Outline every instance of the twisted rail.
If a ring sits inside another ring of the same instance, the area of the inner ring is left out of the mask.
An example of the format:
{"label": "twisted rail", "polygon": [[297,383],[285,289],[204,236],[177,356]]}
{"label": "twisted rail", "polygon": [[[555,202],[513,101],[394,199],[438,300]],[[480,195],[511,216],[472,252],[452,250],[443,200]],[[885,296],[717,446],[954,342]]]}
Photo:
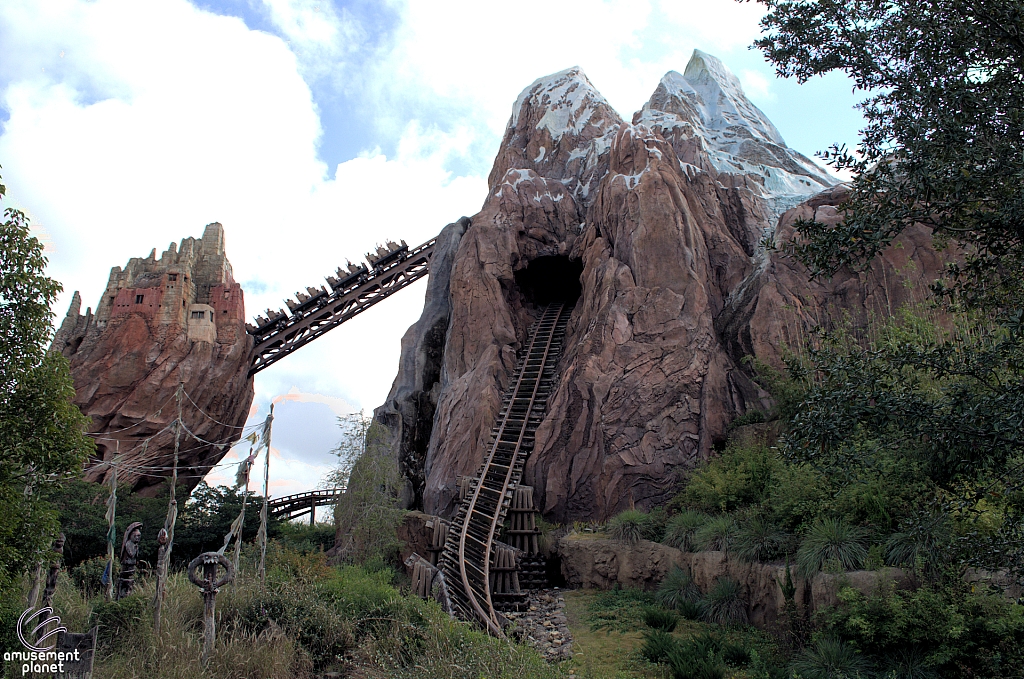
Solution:
{"label": "twisted rail", "polygon": [[492,601],[490,586],[491,557],[497,532],[503,521],[533,443],[536,427],[542,421],[571,308],[562,303],[553,303],[546,307],[540,319],[531,330],[527,349],[514,374],[492,433],[492,444],[481,467],[479,477],[461,505],[449,531],[442,558],[442,565],[454,610],[463,618],[479,620],[494,635],[504,637],[502,627]]}

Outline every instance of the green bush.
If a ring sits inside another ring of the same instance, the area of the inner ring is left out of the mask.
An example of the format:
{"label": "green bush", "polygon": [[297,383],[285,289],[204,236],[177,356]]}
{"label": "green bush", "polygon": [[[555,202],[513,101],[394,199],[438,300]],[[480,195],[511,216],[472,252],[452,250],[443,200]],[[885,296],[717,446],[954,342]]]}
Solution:
{"label": "green bush", "polygon": [[834,638],[825,637],[818,639],[798,655],[791,664],[791,670],[802,679],[853,679],[870,676],[871,665],[866,658],[850,645]]}
{"label": "green bush", "polygon": [[668,632],[661,629],[652,629],[643,633],[643,641],[640,651],[643,656],[651,662],[657,663],[667,662],[669,653],[675,649],[677,645],[676,639]]}
{"label": "green bush", "polygon": [[862,567],[868,555],[866,544],[867,540],[867,532],[862,528],[850,525],[841,519],[823,518],[815,522],[808,531],[799,548],[796,559],[798,570],[803,577],[810,577],[827,567],[832,567],[842,570],[855,570]]}
{"label": "green bush", "polygon": [[733,550],[738,558],[748,561],[771,561],[784,555],[790,542],[790,536],[783,531],[769,519],[761,515],[756,515],[747,521],[742,523],[736,531],[733,543]]}
{"label": "green bush", "polygon": [[721,577],[715,581],[707,593],[701,600],[702,619],[708,622],[725,625],[733,623],[747,623],[747,605],[741,596],[741,586],[736,580],[726,577]]}
{"label": "green bush", "polygon": [[717,638],[705,635],[679,644],[674,649],[670,649],[667,655],[667,660],[673,679],[724,679],[727,669],[721,657],[721,643]]}
{"label": "green bush", "polygon": [[679,620],[679,615],[672,611],[656,607],[644,609],[643,618],[645,624],[653,629],[662,630],[666,632],[672,632],[675,628]]}
{"label": "green bush", "polygon": [[[82,562],[71,568],[69,574],[76,587],[87,597],[91,597],[105,591],[105,586],[102,582],[102,577],[108,562],[106,556],[99,556]],[[115,560],[115,574],[117,569]]]}
{"label": "green bush", "polygon": [[895,671],[906,676],[931,672],[938,677],[958,679],[988,677],[995,678],[1024,676],[1024,606],[1011,603],[1000,594],[977,591],[959,581],[944,586],[928,585],[913,591],[899,590],[890,582],[867,596],[849,587],[838,592],[839,604],[815,617],[816,622],[861,650],[885,671]]}
{"label": "green bush", "polygon": [[147,617],[151,617],[149,602],[140,592],[120,600],[108,601],[102,601],[94,607],[91,618],[90,623],[99,627],[98,633],[100,641],[108,644],[116,639],[122,642],[139,627],[142,620]]}
{"label": "green bush", "polygon": [[701,594],[699,589],[693,581],[692,574],[676,566],[665,576],[655,593],[655,598],[665,607],[678,610],[686,603],[693,603],[697,601]]}
{"label": "green bush", "polygon": [[640,510],[630,509],[621,512],[610,520],[608,524],[608,531],[612,538],[634,545],[642,539],[647,539],[651,536],[654,526],[650,515]]}
{"label": "green bush", "polygon": [[694,545],[697,551],[728,551],[732,542],[735,532],[735,524],[732,517],[727,514],[712,518],[694,533]]}
{"label": "green bush", "polygon": [[668,520],[662,542],[667,545],[685,551],[692,551],[694,544],[694,535],[698,529],[708,522],[710,517],[704,513],[693,510],[685,510]]}
{"label": "green bush", "polygon": [[677,504],[707,511],[732,511],[743,506],[760,503],[768,498],[775,474],[783,464],[776,450],[759,443],[740,444],[730,444],[721,455],[713,458],[692,473],[680,498],[673,502]]}

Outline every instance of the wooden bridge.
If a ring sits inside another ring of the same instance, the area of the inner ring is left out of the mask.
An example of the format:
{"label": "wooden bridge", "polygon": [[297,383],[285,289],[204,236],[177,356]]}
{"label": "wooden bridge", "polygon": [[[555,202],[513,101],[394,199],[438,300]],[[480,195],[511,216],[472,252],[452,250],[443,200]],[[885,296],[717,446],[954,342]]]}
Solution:
{"label": "wooden bridge", "polygon": [[316,490],[275,498],[268,501],[268,509],[271,517],[282,519],[291,519],[303,516],[308,512],[310,516],[310,525],[313,525],[315,518],[315,507],[320,506],[331,506],[337,504],[346,488],[336,488],[325,490]]}
{"label": "wooden bridge", "polygon": [[495,538],[504,520],[521,477],[524,464],[533,447],[535,432],[545,413],[571,309],[563,303],[552,303],[545,308],[540,319],[531,330],[526,349],[513,375],[491,434],[491,444],[477,478],[462,503],[448,531],[441,564],[453,609],[464,619],[477,621],[493,634],[504,637],[503,626],[492,600],[491,569],[493,557],[497,547]]}

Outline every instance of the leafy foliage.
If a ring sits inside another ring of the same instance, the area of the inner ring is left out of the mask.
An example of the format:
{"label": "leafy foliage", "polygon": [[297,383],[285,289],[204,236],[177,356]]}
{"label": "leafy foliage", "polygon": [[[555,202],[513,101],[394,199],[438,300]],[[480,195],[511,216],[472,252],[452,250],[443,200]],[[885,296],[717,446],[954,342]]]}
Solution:
{"label": "leafy foliage", "polygon": [[[43,273],[47,262],[40,241],[31,236],[27,217],[22,212],[8,208],[0,225],[0,642],[13,646],[13,624],[17,614],[17,578],[48,556],[49,547],[58,532],[55,509],[42,498],[42,491],[57,486],[79,471],[94,445],[84,433],[87,420],[72,403],[75,394],[66,357],[45,351],[52,328],[50,308],[62,287]],[[0,200],[7,189],[0,183]]]}
{"label": "leafy foliage", "polygon": [[867,596],[848,587],[839,591],[840,605],[819,617],[819,623],[875,660],[884,671],[904,676],[925,676],[928,671],[939,677],[1008,677],[1024,675],[1024,606],[1013,604],[1000,595],[977,591],[972,593],[969,586],[955,582],[947,585],[927,586],[911,591],[884,586]]}
{"label": "leafy foliage", "polygon": [[868,0],[758,0],[771,10],[761,23],[766,35],[756,43],[782,76],[796,77],[800,82],[833,71],[845,71],[868,96],[860,106],[867,121],[856,153],[836,146],[825,157],[837,169],[853,172],[852,195],[844,206],[846,220],[834,228],[808,221],[797,226],[804,239],[793,249],[815,272],[829,275],[845,265],[863,265],[913,223],[931,226],[938,242],[954,241],[966,255],[966,265],[951,270],[963,299],[998,307],[1021,298],[1024,240],[1020,222],[1024,200],[1024,157],[1019,153],[1024,123],[1019,97],[1024,70],[1024,11],[1017,0],[893,0],[885,3]]}
{"label": "leafy foliage", "polygon": [[339,539],[335,546],[337,555],[344,560],[356,563],[391,563],[397,561],[400,544],[397,538],[397,529],[405,513],[398,508],[398,497],[402,487],[402,477],[387,444],[387,430],[380,424],[360,413],[338,419],[343,435],[335,451],[339,456],[339,465],[326,479],[327,484],[347,487],[335,510]]}

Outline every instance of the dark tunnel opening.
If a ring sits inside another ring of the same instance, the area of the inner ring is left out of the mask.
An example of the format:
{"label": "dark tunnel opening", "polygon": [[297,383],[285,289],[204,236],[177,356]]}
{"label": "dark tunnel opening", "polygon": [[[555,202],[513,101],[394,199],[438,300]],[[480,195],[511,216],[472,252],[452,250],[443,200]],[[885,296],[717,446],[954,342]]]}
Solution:
{"label": "dark tunnel opening", "polygon": [[544,256],[531,261],[526,268],[515,272],[515,282],[527,303],[545,305],[554,302],[564,302],[574,305],[580,296],[583,289],[580,280],[583,270],[583,262],[578,259],[571,259],[566,256]]}

